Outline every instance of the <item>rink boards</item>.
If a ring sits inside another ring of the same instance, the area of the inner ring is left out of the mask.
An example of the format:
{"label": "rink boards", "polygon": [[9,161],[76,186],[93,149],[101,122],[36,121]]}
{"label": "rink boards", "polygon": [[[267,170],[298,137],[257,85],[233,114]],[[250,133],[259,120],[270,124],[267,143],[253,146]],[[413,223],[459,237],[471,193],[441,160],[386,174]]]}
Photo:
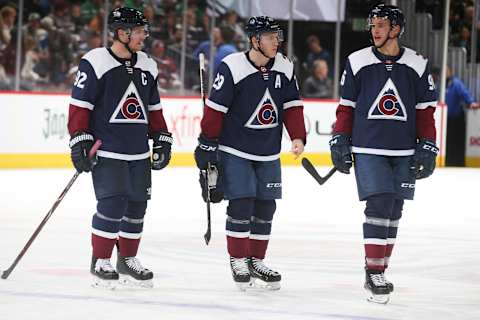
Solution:
{"label": "rink boards", "polygon": [[[69,138],[67,128],[69,96],[64,94],[23,93],[0,93],[0,104],[3,116],[3,120],[0,129],[0,168],[52,168],[71,167],[68,144]],[[202,107],[200,97],[163,97],[161,102],[168,127],[174,138],[174,145],[171,166],[194,166],[193,151],[197,143],[197,138],[200,131],[200,122],[202,114]],[[309,99],[304,101],[304,107],[305,121],[308,133],[305,154],[315,165],[331,165],[328,142],[335,119],[335,111],[338,100],[315,100]],[[470,146],[467,142],[467,163],[480,165],[480,120],[470,125],[469,130],[475,135],[466,139],[479,142]],[[441,148],[439,160],[439,166],[444,163],[444,148],[446,128],[446,109],[440,106],[435,114],[437,130],[438,142]],[[285,129],[282,144],[282,164],[297,165],[301,162],[295,159],[289,154],[290,142]]]}

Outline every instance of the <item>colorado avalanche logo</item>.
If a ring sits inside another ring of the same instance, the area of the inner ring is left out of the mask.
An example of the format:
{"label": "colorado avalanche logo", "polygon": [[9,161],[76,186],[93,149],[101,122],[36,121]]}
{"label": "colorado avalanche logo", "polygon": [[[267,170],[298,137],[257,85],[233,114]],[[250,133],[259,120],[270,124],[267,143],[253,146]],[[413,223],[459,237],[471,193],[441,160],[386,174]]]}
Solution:
{"label": "colorado avalanche logo", "polygon": [[117,106],[110,119],[110,123],[147,123],[146,112],[143,103],[139,94],[133,82],[131,82]]}
{"label": "colorado avalanche logo", "polygon": [[133,119],[138,119],[142,114],[140,110],[139,112],[139,108],[141,111],[141,107],[135,95],[132,95],[126,99],[122,106],[121,112],[124,118]]}
{"label": "colorado avalanche logo", "polygon": [[394,120],[407,121],[407,115],[405,107],[401,99],[397,89],[394,84],[392,80],[389,78],[380,92],[372,105],[369,110],[368,119],[379,119]]}
{"label": "colorado avalanche logo", "polygon": [[258,104],[256,108],[245,125],[246,127],[256,129],[265,129],[272,128],[278,126],[278,109],[272,97],[267,89],[264,95]]}

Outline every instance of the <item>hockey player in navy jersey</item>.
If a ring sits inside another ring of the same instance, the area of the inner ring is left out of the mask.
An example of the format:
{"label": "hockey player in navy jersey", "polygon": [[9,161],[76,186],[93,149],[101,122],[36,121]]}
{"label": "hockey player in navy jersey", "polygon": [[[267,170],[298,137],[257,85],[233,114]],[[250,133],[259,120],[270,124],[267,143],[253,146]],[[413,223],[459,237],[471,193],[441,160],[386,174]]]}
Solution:
{"label": "hockey player in navy jersey", "polygon": [[303,152],[306,136],[303,114],[303,104],[300,98],[292,62],[278,52],[282,39],[282,31],[277,23],[269,16],[251,17],[246,27],[251,46],[250,51],[231,54],[223,59],[217,70],[201,123],[201,132],[195,154],[196,163],[201,170],[205,170],[209,164],[220,168],[220,173],[223,177],[225,198],[229,201],[227,210],[226,229],[227,246],[233,279],[242,291],[255,280],[261,280],[259,284],[269,289],[280,289],[281,275],[263,264],[269,240],[276,204],[275,200],[281,198],[281,179],[280,154],[283,125],[285,126],[292,141],[292,153],[297,157]]}
{"label": "hockey player in navy jersey", "polygon": [[[108,18],[109,29],[113,33],[114,41],[111,47],[94,49],[85,54],[79,64],[77,75],[73,86],[69,111],[68,129],[71,136],[70,145],[72,162],[78,172],[92,172],[93,184],[97,201],[97,210],[93,217],[91,241],[93,248],[91,266],[91,271],[97,285],[114,286],[117,279],[148,287],[152,285],[153,273],[142,265],[136,256],[141,238],[147,202],[151,196],[151,169],[158,170],[162,169],[170,162],[172,137],[167,128],[164,118],[157,86],[158,69],[156,63],[141,50],[148,33],[148,22],[142,13],[135,9],[123,7],[112,11]],[[103,141],[97,153],[98,159],[95,167],[87,156],[96,139]],[[116,268],[112,266],[110,260],[113,249],[117,243],[118,249]],[[153,153],[150,161],[149,136],[153,141]]]}
{"label": "hockey player in navy jersey", "polygon": [[358,192],[361,201],[366,201],[365,215],[366,219],[363,225],[366,281],[365,285],[368,295],[368,300],[379,303],[387,303],[394,288],[384,277],[394,245],[405,199],[413,200],[416,179],[424,179],[433,173],[438,148],[435,143],[436,133],[433,114],[436,106],[436,93],[434,83],[428,67],[428,61],[411,49],[400,46],[398,40],[404,30],[405,21],[402,11],[395,6],[381,4],[374,7],[368,17],[369,31],[373,46],[357,51],[349,55],[341,80],[341,99],[336,112],[337,119],[330,145],[332,160],[338,171],[348,174],[352,165],[352,153]]}

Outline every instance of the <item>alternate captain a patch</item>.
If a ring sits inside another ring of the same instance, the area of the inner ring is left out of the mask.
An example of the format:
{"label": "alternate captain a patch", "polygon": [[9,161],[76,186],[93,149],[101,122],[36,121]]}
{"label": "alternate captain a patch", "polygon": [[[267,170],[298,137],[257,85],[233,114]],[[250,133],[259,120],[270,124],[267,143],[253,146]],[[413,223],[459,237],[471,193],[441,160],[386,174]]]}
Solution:
{"label": "alternate captain a patch", "polygon": [[278,126],[278,109],[267,87],[265,93],[247,122],[246,122],[245,126],[249,128],[256,129],[265,129],[272,128]]}
{"label": "alternate captain a patch", "polygon": [[392,80],[388,78],[384,86],[380,91],[378,95],[371,106],[368,113],[368,119],[375,119],[394,120],[407,121],[407,114],[405,106],[401,99],[400,95],[395,85]]}
{"label": "alternate captain a patch", "polygon": [[109,123],[147,123],[146,111],[144,105],[136,87],[133,82],[131,82],[114,111],[110,119]]}

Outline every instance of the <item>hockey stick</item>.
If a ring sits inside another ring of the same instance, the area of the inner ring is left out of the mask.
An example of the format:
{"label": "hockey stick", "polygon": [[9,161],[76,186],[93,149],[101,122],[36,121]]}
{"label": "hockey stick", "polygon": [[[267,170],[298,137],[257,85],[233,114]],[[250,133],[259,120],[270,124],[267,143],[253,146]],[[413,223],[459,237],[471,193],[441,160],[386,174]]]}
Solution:
{"label": "hockey stick", "polygon": [[312,163],[306,158],[302,158],[301,162],[304,169],[321,185],[322,185],[335,173],[337,169],[334,167],[323,177],[321,177],[314,167]]}
{"label": "hockey stick", "polygon": [[[210,200],[210,192],[208,172],[210,167],[210,163],[208,163],[208,167],[205,171],[205,187],[207,191],[207,199],[206,203],[207,207],[207,230],[204,236],[205,241],[207,246],[211,238],[211,223]],[[205,61],[205,57],[203,53],[199,53],[199,65],[200,87],[200,91],[202,103],[202,108],[205,109],[205,89],[204,85]]]}
{"label": "hockey stick", "polygon": [[[77,170],[53,205],[27,242],[10,267],[4,271],[1,276],[2,279],[7,279],[10,274],[14,269],[36,238],[42,229],[65,196],[69,190],[80,174]],[[101,145],[102,144],[101,140],[97,140],[90,151],[89,154],[90,160],[95,156],[96,152]]]}
{"label": "hockey stick", "polygon": [[[210,202],[211,204],[210,197],[209,174],[209,169],[205,170],[205,187],[207,191],[207,197],[206,201],[207,209],[207,230],[205,234],[204,233],[204,238],[207,246],[209,244],[211,237],[211,219]],[[210,163],[209,162],[208,167],[210,167]]]}

